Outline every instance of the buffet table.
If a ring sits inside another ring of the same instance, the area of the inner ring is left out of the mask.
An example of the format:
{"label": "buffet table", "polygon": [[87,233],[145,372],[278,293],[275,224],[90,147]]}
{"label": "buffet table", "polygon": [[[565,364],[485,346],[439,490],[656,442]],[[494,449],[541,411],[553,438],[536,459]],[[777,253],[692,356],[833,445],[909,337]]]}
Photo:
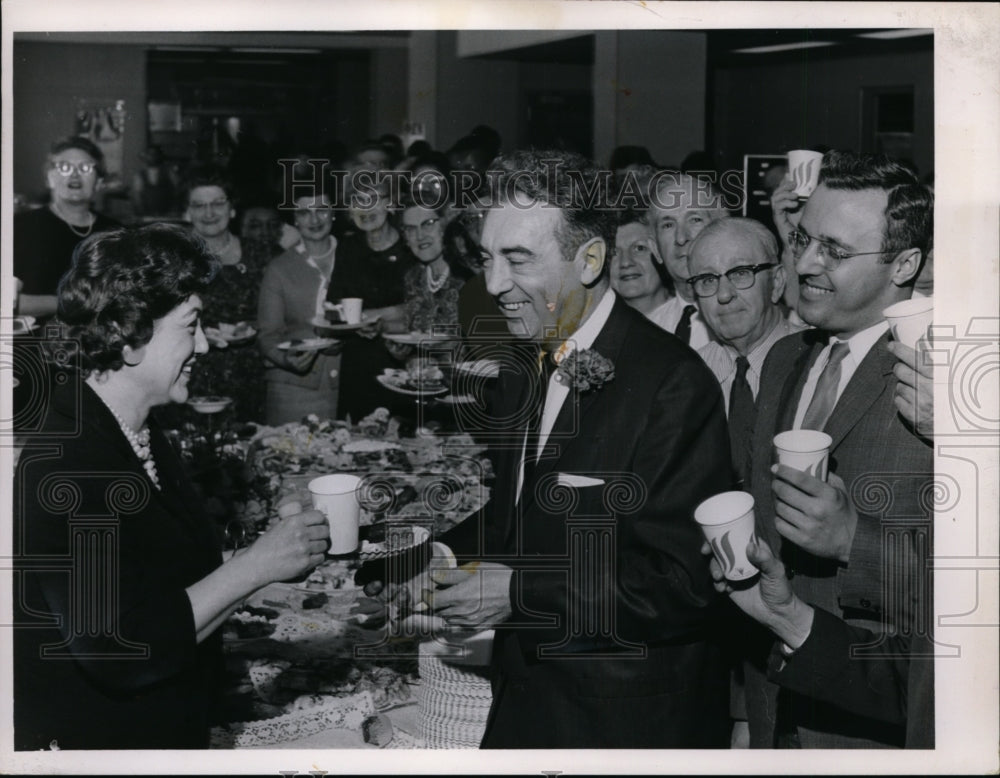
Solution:
{"label": "buffet table", "polygon": [[409,551],[398,542],[400,527],[407,543],[429,545],[432,538],[474,513],[489,499],[492,470],[483,448],[468,435],[435,433],[424,429],[402,436],[398,422],[381,409],[354,426],[312,417],[300,424],[234,429],[215,421],[174,436],[190,464],[204,472],[243,470],[242,500],[230,500],[222,519],[230,555],[278,519],[277,505],[293,496],[301,496],[309,479],[337,471],[361,476],[361,546],[358,553],[329,559],[301,580],[270,585],[251,595],[223,626],[227,687],[218,727],[213,728],[213,748],[368,748],[477,747],[491,698],[484,667],[443,660],[440,655],[456,653],[442,641],[396,636],[386,620],[395,618],[394,607],[365,596],[355,577],[363,565],[394,559]]}

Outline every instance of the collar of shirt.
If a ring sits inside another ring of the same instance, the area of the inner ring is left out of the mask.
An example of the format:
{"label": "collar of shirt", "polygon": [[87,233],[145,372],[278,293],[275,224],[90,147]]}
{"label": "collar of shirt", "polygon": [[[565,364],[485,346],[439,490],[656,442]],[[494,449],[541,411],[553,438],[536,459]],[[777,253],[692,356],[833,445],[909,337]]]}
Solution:
{"label": "collar of shirt", "polygon": [[[607,322],[615,302],[616,294],[609,288],[586,320],[556,351],[553,359],[558,365],[571,351],[589,349]],[[554,371],[548,382],[543,412],[538,431],[539,435],[538,444],[535,453],[536,458],[540,455],[546,444],[557,416],[569,392],[569,387],[555,379],[556,374]],[[518,473],[517,499],[519,502],[523,483],[523,461]],[[523,449],[525,456],[527,451]]]}
{"label": "collar of shirt", "polygon": [[838,400],[858,368],[875,344],[889,329],[888,321],[884,320],[856,333],[847,340],[832,336],[812,367],[802,391],[796,413],[793,429],[801,428],[802,421],[815,392],[818,381],[829,360],[833,345],[839,342],[848,343],[849,353],[841,363],[841,373],[837,391]]}

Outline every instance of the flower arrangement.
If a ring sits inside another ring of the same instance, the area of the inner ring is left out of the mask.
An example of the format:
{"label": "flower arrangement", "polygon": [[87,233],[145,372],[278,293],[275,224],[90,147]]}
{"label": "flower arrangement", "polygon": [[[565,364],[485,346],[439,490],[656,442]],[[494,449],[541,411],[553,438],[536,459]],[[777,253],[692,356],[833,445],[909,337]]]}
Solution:
{"label": "flower arrangement", "polygon": [[606,383],[614,379],[614,363],[593,349],[573,350],[560,361],[556,371],[558,381],[581,393],[599,389]]}

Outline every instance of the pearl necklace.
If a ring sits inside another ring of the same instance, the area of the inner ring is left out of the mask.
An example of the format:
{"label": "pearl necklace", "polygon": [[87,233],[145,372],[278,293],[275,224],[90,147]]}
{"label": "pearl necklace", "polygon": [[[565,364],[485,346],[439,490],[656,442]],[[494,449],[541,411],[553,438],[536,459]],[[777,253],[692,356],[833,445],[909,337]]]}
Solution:
{"label": "pearl necklace", "polygon": [[61,208],[57,203],[53,201],[52,206],[53,213],[64,222],[74,235],[81,238],[87,237],[91,234],[96,220],[93,214],[89,213],[89,222],[86,228],[79,227],[71,223],[63,213]]}
{"label": "pearl necklace", "polygon": [[434,277],[430,265],[428,265],[426,269],[427,283],[428,288],[431,294],[435,294],[442,289],[450,275],[450,269],[446,266],[445,271],[437,278]]}
{"label": "pearl necklace", "polygon": [[141,462],[146,473],[157,489],[161,489],[155,462],[152,455],[150,444],[150,431],[148,427],[144,427],[140,432],[136,433],[131,427],[111,406],[106,405],[116,420],[134,452]]}

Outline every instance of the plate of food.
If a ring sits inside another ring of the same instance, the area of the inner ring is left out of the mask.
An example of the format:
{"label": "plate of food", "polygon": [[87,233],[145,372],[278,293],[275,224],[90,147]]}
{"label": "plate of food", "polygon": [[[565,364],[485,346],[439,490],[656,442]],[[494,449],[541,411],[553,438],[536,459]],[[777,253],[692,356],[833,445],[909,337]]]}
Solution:
{"label": "plate of food", "polygon": [[255,339],[257,332],[250,322],[242,321],[234,324],[223,322],[218,323],[218,329],[222,337],[231,346],[240,346],[248,344]]}
{"label": "plate of food", "polygon": [[385,369],[382,375],[376,376],[376,380],[383,386],[393,391],[408,395],[419,396],[425,395],[431,396],[444,394],[448,392],[448,388],[444,383],[444,376],[440,368],[434,365],[416,367],[405,370],[389,368]]}
{"label": "plate of food", "polygon": [[292,351],[317,351],[324,350],[338,343],[336,339],[321,337],[296,339],[285,341],[279,344],[277,348],[281,350]]}
{"label": "plate of food", "polygon": [[198,413],[207,414],[217,413],[225,409],[232,402],[232,398],[221,396],[199,396],[189,398],[187,404]]}
{"label": "plate of food", "polygon": [[381,314],[363,313],[361,321],[354,323],[331,321],[324,318],[314,317],[311,321],[315,332],[322,337],[333,333],[338,333],[355,331],[374,324],[378,322],[381,318]]}
{"label": "plate of food", "polygon": [[497,359],[481,359],[477,360],[459,362],[454,365],[454,369],[458,372],[477,377],[490,378],[495,378],[499,375],[500,367],[500,361]]}

